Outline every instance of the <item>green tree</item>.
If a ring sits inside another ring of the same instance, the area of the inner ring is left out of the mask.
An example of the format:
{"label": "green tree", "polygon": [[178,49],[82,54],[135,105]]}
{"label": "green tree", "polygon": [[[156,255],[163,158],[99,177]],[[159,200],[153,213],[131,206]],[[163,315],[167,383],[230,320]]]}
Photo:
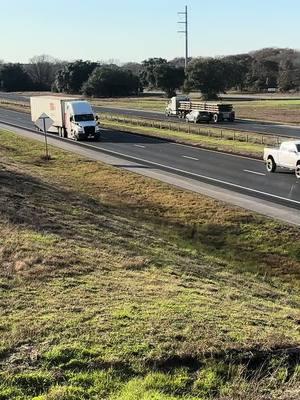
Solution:
{"label": "green tree", "polygon": [[207,100],[214,99],[218,98],[218,94],[225,91],[226,87],[228,86],[227,82],[228,82],[226,74],[226,65],[221,59],[207,58],[198,58],[192,60],[189,64],[187,70],[187,77],[185,85],[192,89],[200,91],[202,95],[203,99]]}
{"label": "green tree", "polygon": [[156,77],[155,70],[162,65],[166,65],[167,64],[167,60],[162,58],[150,58],[148,59],[143,61],[142,64],[142,68],[140,73],[140,77],[143,87],[156,88],[157,81]]}
{"label": "green tree", "polygon": [[76,93],[80,93],[83,85],[86,82],[93,71],[99,64],[95,62],[79,60],[66,64],[62,69],[57,72],[54,83],[52,89],[57,92]]}
{"label": "green tree", "polygon": [[33,90],[34,86],[33,83],[28,74],[24,69],[22,65],[17,63],[16,64],[10,63],[8,64],[3,64],[0,68],[0,90],[5,91]]}
{"label": "green tree", "polygon": [[141,89],[140,81],[138,76],[134,75],[131,71],[125,70],[117,66],[113,65],[105,65],[96,68],[91,75],[87,82],[83,86],[83,93],[89,96],[107,97],[124,96],[138,94]]}
{"label": "green tree", "polygon": [[174,66],[169,64],[163,63],[154,68],[155,86],[162,90],[166,93],[167,97],[171,97],[176,95],[176,89],[179,89],[183,85],[185,77],[184,68]]}

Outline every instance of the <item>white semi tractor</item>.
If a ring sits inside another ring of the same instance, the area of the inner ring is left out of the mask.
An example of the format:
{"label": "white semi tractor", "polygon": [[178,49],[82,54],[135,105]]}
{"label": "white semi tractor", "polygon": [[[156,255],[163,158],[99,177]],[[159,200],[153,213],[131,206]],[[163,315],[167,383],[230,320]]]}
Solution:
{"label": "white semi tractor", "polygon": [[100,128],[97,122],[98,118],[94,113],[90,103],[87,101],[80,99],[52,96],[35,96],[30,98],[31,114],[31,118],[34,125],[41,115],[45,114],[54,121],[48,131],[51,132],[58,133],[62,137],[77,140],[93,139],[98,141],[100,138]]}
{"label": "white semi tractor", "polygon": [[204,112],[208,115],[210,121],[216,123],[221,122],[226,120],[234,123],[235,117],[235,113],[233,109],[233,105],[226,103],[217,103],[207,102],[191,101],[189,97],[182,95],[180,96],[175,96],[170,99],[167,105],[165,112],[166,116],[177,116],[182,119],[186,118],[186,115],[193,111],[197,111]]}

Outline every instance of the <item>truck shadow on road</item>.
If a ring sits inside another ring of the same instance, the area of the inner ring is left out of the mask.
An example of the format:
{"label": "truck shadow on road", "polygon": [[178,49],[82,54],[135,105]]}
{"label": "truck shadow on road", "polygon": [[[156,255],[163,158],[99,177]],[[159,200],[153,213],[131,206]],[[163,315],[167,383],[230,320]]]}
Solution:
{"label": "truck shadow on road", "polygon": [[158,138],[147,136],[145,136],[141,134],[136,134],[119,131],[108,130],[104,130],[106,131],[102,132],[100,142],[109,143],[117,143],[148,144],[159,144],[169,142],[171,140]]}

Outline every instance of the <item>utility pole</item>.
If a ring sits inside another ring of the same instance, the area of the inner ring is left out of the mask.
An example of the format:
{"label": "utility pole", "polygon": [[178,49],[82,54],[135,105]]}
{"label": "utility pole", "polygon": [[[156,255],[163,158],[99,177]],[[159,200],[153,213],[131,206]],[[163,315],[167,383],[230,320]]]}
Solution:
{"label": "utility pole", "polygon": [[184,30],[181,30],[177,32],[180,33],[184,33],[185,35],[185,70],[187,69],[188,59],[188,17],[187,6],[185,6],[185,11],[183,12],[178,12],[178,15],[182,15],[184,16],[184,20],[181,20],[177,22],[180,24],[184,24]]}

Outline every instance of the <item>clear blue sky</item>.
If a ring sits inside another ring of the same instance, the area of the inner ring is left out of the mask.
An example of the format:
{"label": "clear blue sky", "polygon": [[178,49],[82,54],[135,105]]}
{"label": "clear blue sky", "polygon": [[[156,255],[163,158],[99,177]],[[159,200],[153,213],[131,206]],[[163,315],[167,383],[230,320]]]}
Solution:
{"label": "clear blue sky", "polygon": [[100,60],[138,61],[155,56],[170,59],[184,54],[184,43],[183,36],[177,33],[177,11],[183,11],[185,3],[188,7],[190,23],[190,45],[189,50],[191,56],[208,56],[232,54],[249,51],[269,46],[299,48],[300,0],[46,0],[0,0],[1,12],[0,37],[0,59],[15,62],[25,62],[34,55],[46,54],[65,60],[83,59]]}

